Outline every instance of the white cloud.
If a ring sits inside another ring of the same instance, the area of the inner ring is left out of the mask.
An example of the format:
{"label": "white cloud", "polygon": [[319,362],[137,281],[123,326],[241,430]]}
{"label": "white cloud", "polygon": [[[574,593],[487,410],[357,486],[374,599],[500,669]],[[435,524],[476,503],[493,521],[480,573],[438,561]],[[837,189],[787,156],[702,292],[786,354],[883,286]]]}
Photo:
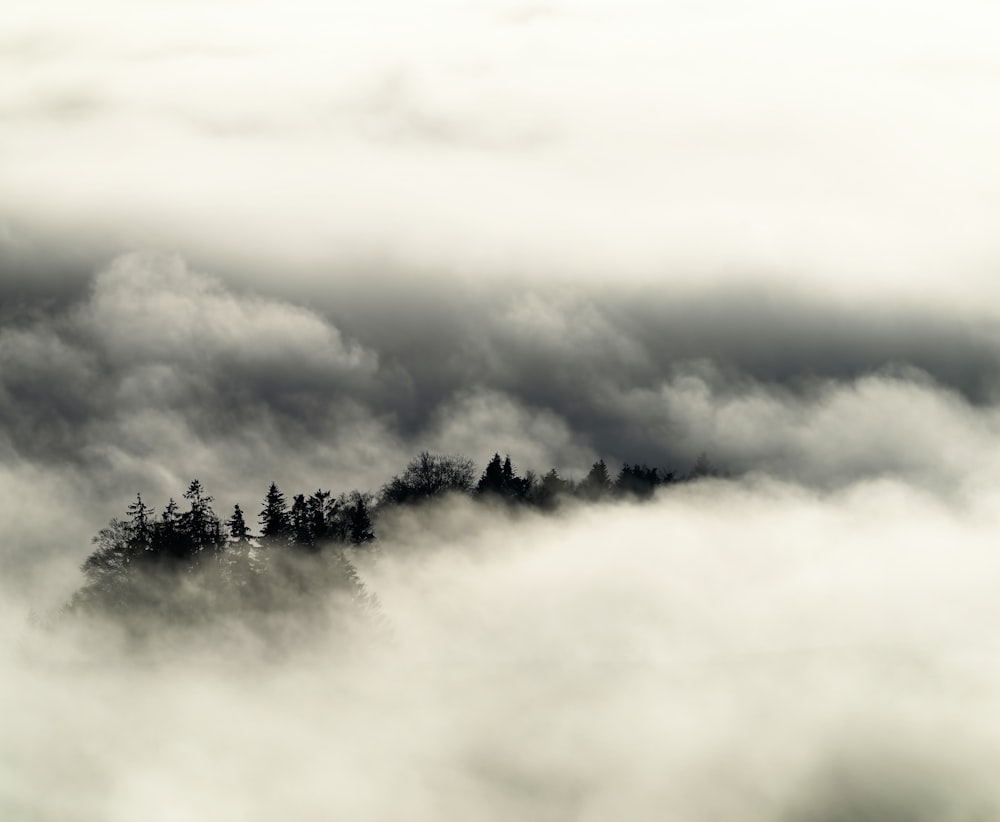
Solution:
{"label": "white cloud", "polygon": [[608,392],[603,402],[627,424],[643,428],[650,441],[668,442],[694,456],[704,448],[721,463],[737,470],[756,470],[822,486],[852,481],[865,476],[898,476],[946,494],[997,473],[1000,466],[991,455],[990,443],[996,438],[1000,423],[995,406],[975,407],[960,395],[937,385],[925,375],[913,370],[885,370],[847,381],[822,379],[799,391],[746,379],[733,382],[707,364],[679,368],[675,378],[655,388]]}
{"label": "white cloud", "polygon": [[629,819],[754,820],[839,818],[845,804],[866,817],[893,810],[903,819],[966,819],[999,800],[992,770],[998,728],[996,616],[995,495],[983,494],[972,507],[954,508],[897,483],[875,483],[820,497],[781,485],[688,486],[647,505],[580,509],[557,519],[474,512],[464,504],[404,516],[386,537],[383,559],[367,575],[393,625],[393,640],[350,652],[340,636],[297,635],[304,648],[285,647],[280,663],[260,656],[259,648],[190,643],[143,662],[114,652],[107,637],[54,636],[31,639],[32,658],[18,657],[3,643],[5,733],[0,740],[0,807],[9,815],[88,820],[272,818],[436,819],[604,819],[624,812]]}
{"label": "white cloud", "polygon": [[348,376],[354,373],[371,374],[377,369],[377,356],[356,344],[345,342],[336,328],[309,310],[292,304],[232,293],[211,277],[191,271],[183,259],[172,255],[140,253],[121,256],[96,277],[93,292],[78,320],[100,341],[101,347],[115,365],[168,363],[172,368],[202,367],[216,359],[220,364],[275,372],[294,367],[297,379],[307,380],[313,375],[332,378]]}
{"label": "white cloud", "polygon": [[[390,261],[412,271],[545,279],[626,281],[675,290],[749,278],[834,295],[991,310],[996,252],[993,235],[1000,184],[1000,166],[993,151],[1000,129],[992,94],[998,63],[988,35],[998,21],[991,5],[967,0],[946,17],[901,2],[800,6],[779,0],[748,8],[729,3],[653,5],[587,2],[515,27],[505,21],[520,5],[380,2],[364,12],[326,4],[128,4],[91,0],[84,16],[57,2],[33,4],[14,13],[4,60],[16,78],[0,100],[6,112],[20,112],[0,139],[7,163],[0,179],[6,217],[30,232],[86,230],[115,250],[141,243],[298,276]],[[326,277],[313,276],[314,288],[331,287]]]}

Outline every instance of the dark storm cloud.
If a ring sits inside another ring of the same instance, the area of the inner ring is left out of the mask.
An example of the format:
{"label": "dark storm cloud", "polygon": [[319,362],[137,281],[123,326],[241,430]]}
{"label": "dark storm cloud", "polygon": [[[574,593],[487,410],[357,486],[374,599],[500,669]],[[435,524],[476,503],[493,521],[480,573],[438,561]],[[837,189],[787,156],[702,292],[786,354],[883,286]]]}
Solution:
{"label": "dark storm cloud", "polygon": [[[191,459],[190,471],[209,458],[267,470],[288,455],[322,453],[334,463],[336,480],[376,484],[420,447],[465,451],[481,462],[494,450],[509,451],[526,468],[584,472],[592,459],[643,461],[684,473],[702,449],[732,471],[764,470],[826,486],[885,471],[924,471],[947,450],[944,441],[987,435],[992,428],[997,342],[993,327],[969,317],[955,322],[903,309],[895,315],[746,292],[672,298],[665,288],[640,296],[599,288],[502,291],[496,288],[395,284],[393,301],[384,300],[385,289],[346,282],[317,295],[310,308],[273,294],[265,297],[200,273],[170,255],[136,254],[119,258],[99,273],[83,294],[72,284],[55,307],[36,306],[22,293],[23,317],[9,319],[0,337],[4,361],[1,410],[7,447],[27,460],[114,468],[152,458],[171,466],[168,476],[183,476],[182,454]],[[352,458],[336,459],[346,447]]]}
{"label": "dark storm cloud", "polygon": [[[598,453],[617,459],[649,459],[683,471],[701,448],[720,451],[718,457],[743,469],[755,468],[751,454],[764,455],[759,442],[780,440],[784,409],[797,408],[804,422],[834,399],[856,396],[875,385],[947,398],[956,408],[981,407],[987,415],[996,393],[998,343],[995,325],[975,317],[947,318],[904,307],[893,313],[857,305],[825,306],[806,299],[749,291],[672,297],[669,288],[649,289],[644,296],[583,287],[572,290],[540,287],[533,291],[453,291],[405,301],[406,311],[359,296],[328,309],[338,326],[380,351],[386,361],[399,362],[417,389],[411,424],[418,431],[434,408],[455,389],[478,384],[518,399],[529,407],[552,409]],[[754,431],[734,420],[727,434],[713,421],[725,407],[734,408],[747,398],[768,399],[760,414],[775,413],[773,421],[758,420]],[[859,431],[883,406],[857,412],[850,426]],[[790,444],[796,435],[793,429],[786,432]],[[848,478],[838,470],[836,482]]]}

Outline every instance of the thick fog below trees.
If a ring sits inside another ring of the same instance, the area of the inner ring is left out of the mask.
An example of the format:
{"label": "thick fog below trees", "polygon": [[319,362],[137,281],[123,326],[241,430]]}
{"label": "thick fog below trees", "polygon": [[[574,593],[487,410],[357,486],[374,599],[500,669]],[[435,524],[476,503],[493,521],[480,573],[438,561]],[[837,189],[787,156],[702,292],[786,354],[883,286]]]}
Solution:
{"label": "thick fog below trees", "polygon": [[86,629],[26,635],[5,619],[1,797],[5,819],[66,820],[327,818],[433,820],[440,818],[778,820],[825,822],[842,819],[979,820],[995,817],[1000,799],[994,774],[1000,726],[997,607],[996,499],[986,493],[954,506],[893,480],[862,483],[826,496],[760,478],[736,482],[710,480],[668,488],[653,502],[568,507],[555,515],[491,507],[460,499],[427,508],[398,508],[383,524],[380,560],[364,569],[365,582],[378,593],[388,629],[290,632],[287,647],[266,653],[253,639],[213,633],[126,653],[111,632]]}

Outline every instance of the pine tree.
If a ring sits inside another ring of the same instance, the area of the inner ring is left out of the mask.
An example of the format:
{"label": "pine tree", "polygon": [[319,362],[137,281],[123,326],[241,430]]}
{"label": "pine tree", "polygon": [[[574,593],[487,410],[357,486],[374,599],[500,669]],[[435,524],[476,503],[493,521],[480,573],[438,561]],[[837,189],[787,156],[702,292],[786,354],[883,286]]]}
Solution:
{"label": "pine tree", "polygon": [[623,496],[631,495],[643,499],[651,497],[657,487],[672,480],[673,475],[668,473],[661,475],[657,467],[649,468],[646,464],[636,465],[623,464],[614,485],[616,493]]}
{"label": "pine tree", "polygon": [[353,503],[348,510],[348,527],[349,541],[355,545],[365,545],[375,540],[375,536],[367,502],[365,495],[355,491],[352,496]]}
{"label": "pine tree", "polygon": [[289,517],[290,521],[291,539],[294,544],[305,549],[310,549],[314,547],[316,542],[312,528],[310,512],[306,502],[304,494],[298,494],[293,496],[293,503]]}
{"label": "pine tree", "polygon": [[183,496],[189,503],[189,510],[180,515],[180,529],[187,541],[187,555],[196,561],[200,561],[202,553],[210,554],[216,557],[223,550],[224,542],[220,521],[211,508],[212,496],[206,494],[200,482],[195,478]]}
{"label": "pine tree", "polygon": [[331,504],[331,492],[319,489],[310,495],[306,501],[307,516],[309,521],[309,526],[314,542],[320,544],[331,536],[332,515],[335,511],[336,507],[335,503]]}
{"label": "pine tree", "polygon": [[137,493],[135,501],[127,507],[128,521],[129,561],[138,561],[148,557],[153,551],[153,520],[154,512],[152,508],[144,504],[140,493]]}
{"label": "pine tree", "polygon": [[252,561],[252,553],[251,532],[245,521],[244,514],[240,506],[236,504],[232,515],[226,523],[230,540],[229,549],[229,576],[230,582],[239,588],[245,587],[253,577],[255,572]]}
{"label": "pine tree", "polygon": [[251,533],[249,528],[246,524],[243,512],[239,504],[235,504],[233,514],[227,522],[229,536],[232,542],[237,543],[249,543],[251,537]]}
{"label": "pine tree", "polygon": [[553,468],[543,476],[535,494],[535,501],[541,508],[552,509],[557,505],[559,498],[570,491],[570,483],[559,476],[555,468]]}
{"label": "pine tree", "polygon": [[284,496],[276,484],[272,481],[264,500],[264,505],[260,514],[261,530],[260,534],[262,544],[269,546],[287,544],[290,528],[287,506]]}
{"label": "pine tree", "polygon": [[478,493],[483,494],[489,493],[498,494],[502,492],[504,485],[504,470],[499,453],[495,453],[493,457],[487,465],[478,483],[477,488]]}
{"label": "pine tree", "polygon": [[594,463],[588,474],[580,484],[577,491],[586,499],[594,501],[606,496],[611,488],[611,482],[605,461],[601,459]]}
{"label": "pine tree", "polygon": [[161,563],[170,564],[180,561],[186,554],[186,542],[181,527],[181,517],[177,504],[174,499],[170,498],[162,513],[159,521],[154,524],[153,535],[153,554],[155,559]]}

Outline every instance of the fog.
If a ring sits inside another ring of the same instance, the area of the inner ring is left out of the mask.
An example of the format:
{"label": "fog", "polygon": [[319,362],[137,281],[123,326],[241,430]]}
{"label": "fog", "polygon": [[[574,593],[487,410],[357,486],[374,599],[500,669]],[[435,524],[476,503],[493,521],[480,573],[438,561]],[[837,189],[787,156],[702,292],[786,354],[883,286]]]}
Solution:
{"label": "fog", "polygon": [[707,481],[665,491],[653,504],[574,507],[554,516],[489,513],[466,500],[399,514],[386,524],[379,558],[363,575],[380,599],[388,630],[301,631],[277,656],[252,641],[213,634],[128,653],[100,629],[27,631],[7,614],[3,688],[2,807],[6,819],[56,820],[349,818],[360,819],[664,819],[849,820],[993,819],[1000,796],[992,775],[998,741],[995,498],[979,497],[953,507],[893,480],[861,484],[823,495],[758,477],[738,482]]}
{"label": "fog", "polygon": [[888,475],[945,498],[957,498],[996,475],[990,453],[998,429],[996,364],[1000,349],[995,324],[969,313],[898,311],[889,320],[871,308],[844,310],[803,299],[722,292],[687,300],[652,291],[642,300],[628,291],[539,287],[476,294],[456,287],[450,304],[384,298],[381,288],[336,307],[269,293],[197,268],[179,254],[147,251],[121,254],[88,275],[81,287],[22,296],[0,331],[0,449],[0,484],[9,540],[1,564],[45,608],[76,587],[74,568],[86,557],[88,541],[137,491],[158,508],[198,477],[216,498],[220,513],[238,502],[251,513],[271,479],[290,490],[375,491],[420,450],[468,455],[481,468],[495,451],[511,454],[519,468],[582,478],[594,460],[645,462],[683,476],[703,451],[731,475],[754,471],[823,491]]}
{"label": "fog", "polygon": [[[614,819],[960,822],[1000,817],[992,764],[1000,744],[995,598],[1000,381],[998,13],[995,3],[730,2],[374,2],[41,0],[4,11],[0,35],[0,757],[0,817],[6,820]],[[378,512],[374,554],[356,551],[356,568],[378,608],[354,610],[332,599],[306,613],[159,627],[137,642],[135,613],[104,622],[67,611],[96,534],[138,494],[159,513],[197,477],[222,518],[239,502],[254,530],[265,490],[373,494],[420,451],[467,456],[480,472],[493,454],[510,455],[516,469],[581,480],[596,461],[650,465],[685,480],[704,453],[720,476],[663,486],[652,501],[569,502],[548,513],[460,498]]]}

